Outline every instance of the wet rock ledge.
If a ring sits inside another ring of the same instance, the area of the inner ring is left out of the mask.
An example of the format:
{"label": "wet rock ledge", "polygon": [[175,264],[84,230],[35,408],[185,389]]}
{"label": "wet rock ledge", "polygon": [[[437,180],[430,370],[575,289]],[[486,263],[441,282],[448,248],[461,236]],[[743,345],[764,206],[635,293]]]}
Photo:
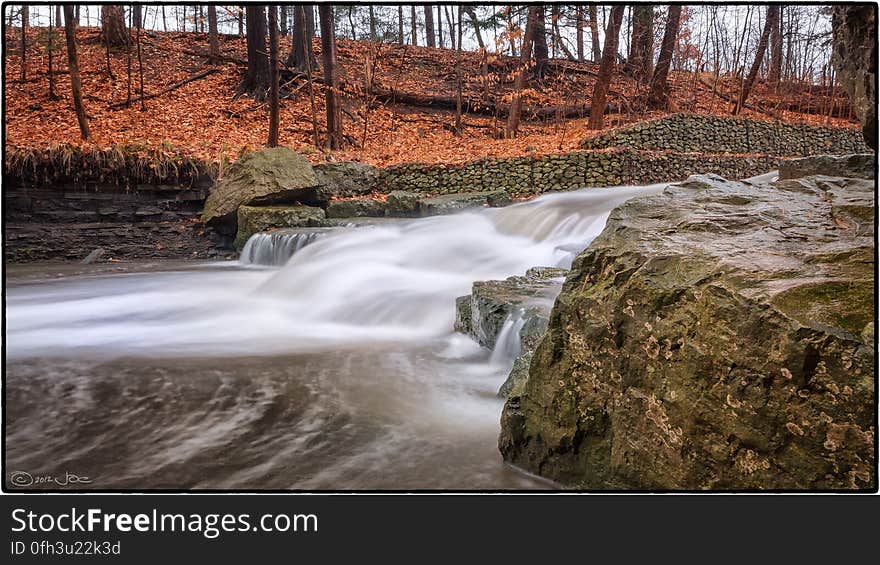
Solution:
{"label": "wet rock ledge", "polygon": [[[764,185],[728,181],[716,176],[694,176],[659,195],[631,200],[613,211],[601,236],[576,259],[552,310],[547,331],[535,351],[525,382],[507,398],[498,446],[507,462],[572,487],[594,489],[787,489],[872,490],[876,488],[875,454],[874,183],[872,166],[845,167],[847,160],[814,158],[784,167],[788,178]],[[865,158],[850,159],[858,166]]]}
{"label": "wet rock ledge", "polygon": [[496,341],[502,336],[505,324],[509,324],[510,340],[517,348],[512,352],[516,357],[512,370],[498,392],[499,396],[506,397],[523,385],[528,375],[528,368],[536,346],[546,330],[553,301],[561,286],[566,270],[552,267],[535,267],[527,271],[524,276],[513,276],[501,281],[479,281],[474,283],[471,294],[456,299],[456,314],[455,329],[470,336],[482,346],[492,349],[509,346],[510,343],[500,344]]}

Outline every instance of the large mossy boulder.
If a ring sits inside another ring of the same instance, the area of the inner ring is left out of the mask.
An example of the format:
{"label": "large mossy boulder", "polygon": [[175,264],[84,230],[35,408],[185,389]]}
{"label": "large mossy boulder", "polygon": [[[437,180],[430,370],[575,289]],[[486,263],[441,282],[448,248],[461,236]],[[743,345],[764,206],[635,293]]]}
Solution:
{"label": "large mossy boulder", "polygon": [[315,191],[319,181],[310,163],[301,155],[286,147],[275,147],[247,154],[231,166],[222,179],[211,190],[205,203],[202,219],[221,233],[232,235],[236,230],[236,212],[240,206],[300,202],[309,200]]}
{"label": "large mossy boulder", "polygon": [[817,175],[779,181],[771,184],[729,182],[715,176],[698,176],[667,188],[662,194],[630,200],[613,211],[602,234],[576,259],[552,311],[548,330],[535,351],[524,386],[509,397],[503,412],[499,446],[506,462],[578,489],[816,489],[869,490],[877,488],[875,466],[874,181]]}
{"label": "large mossy boulder", "polygon": [[234,244],[237,249],[241,250],[252,234],[272,229],[312,227],[321,227],[328,226],[324,210],[316,207],[301,205],[293,206],[242,206],[238,208],[237,217],[238,228]]}

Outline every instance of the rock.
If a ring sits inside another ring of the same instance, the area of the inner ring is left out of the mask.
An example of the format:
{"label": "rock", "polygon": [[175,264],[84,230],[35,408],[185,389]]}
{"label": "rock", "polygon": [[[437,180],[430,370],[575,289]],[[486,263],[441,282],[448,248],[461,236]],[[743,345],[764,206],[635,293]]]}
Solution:
{"label": "rock", "polygon": [[354,162],[322,163],[313,167],[319,184],[309,202],[305,203],[315,204],[326,203],[333,197],[349,197],[366,195],[376,189],[379,176],[379,170],[370,165]]}
{"label": "rock", "polygon": [[875,6],[864,4],[852,4],[832,6],[832,24],[833,44],[832,61],[838,71],[840,80],[850,99],[856,114],[862,124],[862,131],[865,142],[872,149],[877,150],[876,83],[877,35]]}
{"label": "rock", "polygon": [[296,206],[241,206],[238,210],[238,216],[237,221],[238,229],[234,245],[240,251],[252,234],[274,228],[319,227],[328,225],[322,208],[300,205]]}
{"label": "rock", "polygon": [[822,175],[855,178],[874,179],[875,158],[873,154],[853,154],[855,155],[834,156],[826,155],[809,157],[781,161],[779,168],[779,179],[791,179],[814,175]]}
{"label": "rock", "polygon": [[520,352],[507,379],[499,391],[499,396],[506,396],[513,390],[520,388],[528,376],[528,367],[535,348],[546,329],[553,298],[559,290],[566,270],[550,267],[541,267],[528,270],[524,276],[514,276],[501,281],[474,282],[472,294],[457,298],[455,329],[469,335],[483,346],[493,348],[505,322],[512,318],[522,322],[518,336]]}
{"label": "rock", "polygon": [[388,193],[386,203],[386,214],[390,217],[414,217],[418,216],[418,209],[420,196],[412,192],[396,190]]}
{"label": "rock", "polygon": [[505,190],[499,190],[495,191],[487,192],[486,198],[487,204],[491,207],[502,207],[510,205],[514,202],[510,194]]}
{"label": "rock", "polygon": [[230,167],[223,179],[212,188],[205,204],[202,219],[221,233],[229,235],[235,232],[236,212],[240,206],[302,201],[314,198],[315,189],[319,182],[311,165],[303,156],[285,147],[275,147],[247,154]]}
{"label": "rock", "polygon": [[455,213],[466,209],[486,207],[487,203],[487,199],[490,194],[495,194],[494,190],[493,192],[487,192],[458,193],[426,198],[419,200],[419,211],[421,216],[429,216],[449,214]]}
{"label": "rock", "polygon": [[554,305],[547,332],[535,351],[525,384],[511,394],[504,408],[499,447],[506,462],[573,487],[595,489],[875,489],[875,394],[873,181],[835,177],[809,177],[770,184],[723,182],[716,178],[692,177],[687,184],[670,186],[660,195],[630,200],[613,211],[602,234],[576,260]]}
{"label": "rock", "polygon": [[385,203],[374,199],[346,199],[342,200],[333,200],[328,203],[326,209],[326,214],[328,218],[344,218],[367,217],[384,217],[386,210]]}

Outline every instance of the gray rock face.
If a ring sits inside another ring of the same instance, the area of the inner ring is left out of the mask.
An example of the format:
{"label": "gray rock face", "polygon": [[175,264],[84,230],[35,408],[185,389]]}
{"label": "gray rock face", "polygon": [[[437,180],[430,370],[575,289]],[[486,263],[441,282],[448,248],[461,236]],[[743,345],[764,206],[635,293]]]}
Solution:
{"label": "gray rock face", "polygon": [[299,205],[297,206],[241,206],[238,210],[238,229],[235,240],[235,247],[240,251],[251,235],[255,233],[275,228],[314,227],[320,227],[328,225],[323,208]]}
{"label": "gray rock face", "polygon": [[573,487],[600,489],[876,489],[875,465],[874,184],[872,180],[810,175],[769,184],[725,182],[718,178],[694,177],[655,196],[630,200],[613,211],[602,234],[577,258],[553,307],[548,329],[535,351],[525,383],[512,391],[503,411],[499,446],[505,461]]}
{"label": "gray rock face", "polygon": [[501,281],[474,282],[472,294],[456,299],[456,330],[467,334],[483,346],[493,348],[505,322],[514,317],[521,322],[518,336],[520,348],[520,353],[508,378],[499,391],[499,396],[506,396],[514,389],[521,386],[527,377],[530,360],[539,340],[546,330],[553,298],[561,286],[566,270],[548,267],[529,269],[524,276],[514,276]]}
{"label": "gray rock face", "polygon": [[851,4],[847,5],[837,5],[832,8],[833,49],[832,60],[839,73],[840,80],[847,92],[862,126],[862,131],[866,144],[873,149],[877,150],[876,83],[877,36],[876,19],[876,6],[868,4]]}
{"label": "gray rock face", "polygon": [[316,189],[309,204],[318,204],[327,202],[333,197],[352,197],[365,195],[376,189],[378,178],[378,169],[370,165],[353,162],[340,162],[336,163],[325,163],[314,166],[314,171],[317,177],[319,185]]}
{"label": "gray rock face", "polygon": [[510,203],[510,197],[506,195],[506,191],[491,191],[450,194],[420,199],[418,204],[420,216],[431,216],[449,214],[455,213],[466,209],[479,208],[489,205],[489,198],[498,205],[506,197]]}
{"label": "gray rock face", "polygon": [[406,191],[392,191],[387,195],[386,206],[386,214],[391,217],[418,217],[419,200],[421,196],[415,193]]}
{"label": "gray rock face", "polygon": [[248,154],[232,165],[224,178],[213,187],[205,203],[202,219],[222,233],[230,235],[235,233],[235,224],[236,212],[240,206],[254,204],[271,204],[285,201],[290,202],[300,200],[313,192],[319,181],[310,163],[302,156],[288,148],[276,147]]}
{"label": "gray rock face", "polygon": [[852,154],[854,155],[834,156],[824,155],[781,161],[779,168],[779,176],[780,180],[799,178],[812,175],[819,175],[854,178],[874,179],[875,158],[874,154]]}
{"label": "gray rock face", "polygon": [[374,199],[347,199],[343,200],[333,200],[327,203],[326,212],[328,218],[381,217],[385,216],[386,210],[385,203]]}

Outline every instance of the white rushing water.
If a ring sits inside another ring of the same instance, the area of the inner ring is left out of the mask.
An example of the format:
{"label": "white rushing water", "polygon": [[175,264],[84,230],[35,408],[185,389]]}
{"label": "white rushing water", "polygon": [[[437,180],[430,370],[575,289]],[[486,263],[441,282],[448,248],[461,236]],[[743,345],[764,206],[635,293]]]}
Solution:
{"label": "white rushing water", "polygon": [[454,298],[469,292],[472,281],[498,279],[521,273],[533,266],[566,266],[603,228],[610,210],[630,197],[659,192],[665,185],[599,188],[543,196],[510,207],[344,230],[326,234],[304,247],[301,240],[291,243],[300,247],[285,266],[277,270],[203,270],[81,278],[9,288],[7,302],[7,358],[82,355],[104,357],[128,355],[173,356],[187,355],[235,356],[319,351],[360,344],[411,342],[450,334],[454,317]]}
{"label": "white rushing water", "polygon": [[473,281],[498,279],[521,273],[533,266],[564,266],[602,230],[610,210],[630,197],[658,192],[664,185],[600,188],[549,195],[509,207],[345,230],[328,234],[299,249],[280,270],[208,270],[74,279],[63,284],[49,283],[10,288],[8,295],[7,357],[97,355],[104,357],[137,354],[161,356],[269,354],[315,351],[369,342],[408,342],[451,333],[455,297],[468,293]]}
{"label": "white rushing water", "polygon": [[[49,270],[37,280],[7,279],[6,373],[7,468],[46,476],[87,475],[91,488],[406,489],[535,489],[549,486],[503,465],[496,444],[503,401],[496,394],[518,353],[523,318],[513,314],[503,325],[492,353],[453,329],[455,297],[469,293],[473,282],[522,274],[532,266],[564,266],[602,230],[611,209],[630,197],[658,192],[663,185],[586,190],[546,196],[513,206],[417,220],[385,221],[372,226],[329,230],[314,238],[257,236],[241,264],[146,265],[126,274],[61,276]],[[284,266],[253,268],[252,264],[280,262],[291,256]]]}

